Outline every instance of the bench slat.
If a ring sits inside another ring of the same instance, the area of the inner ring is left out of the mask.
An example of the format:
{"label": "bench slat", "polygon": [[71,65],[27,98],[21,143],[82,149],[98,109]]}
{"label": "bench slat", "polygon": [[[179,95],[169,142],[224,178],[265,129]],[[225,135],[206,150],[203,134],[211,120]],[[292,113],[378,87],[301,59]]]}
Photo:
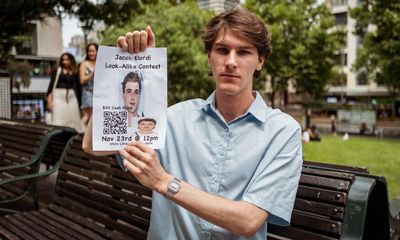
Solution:
{"label": "bench slat", "polygon": [[347,200],[347,193],[343,192],[314,188],[315,187],[302,186],[300,185],[298,189],[297,196],[297,197],[305,199],[311,199],[311,200],[315,199],[325,203],[329,203],[337,205],[344,206]]}
{"label": "bench slat", "polygon": [[306,228],[310,228],[319,230],[325,233],[330,234],[333,236],[339,236],[342,231],[342,223],[339,221],[330,220],[329,218],[323,217],[319,215],[312,215],[308,213],[302,212],[295,209],[292,214],[292,224],[295,226],[303,226],[306,230]]}
{"label": "bench slat", "polygon": [[303,167],[302,172],[302,173],[310,175],[321,176],[336,179],[340,179],[348,181],[352,183],[353,183],[355,179],[355,175],[350,173],[333,171],[329,171],[318,169],[307,167]]}
{"label": "bench slat", "polygon": [[90,239],[94,240],[101,239],[108,235],[110,231],[107,229],[103,228],[95,223],[81,217],[77,214],[73,212],[70,212],[65,209],[56,206],[53,204],[48,208],[40,210],[40,213],[52,219],[57,223],[55,224],[63,225],[69,229],[69,231],[72,231],[80,236],[78,239]]}
{"label": "bench slat", "polygon": [[43,239],[45,237],[43,236],[48,237],[55,240],[62,240],[61,238],[44,228],[37,223],[37,221],[32,221],[31,219],[27,218],[25,214],[15,214],[15,219],[20,222],[29,227],[30,230],[29,233],[39,239]]}
{"label": "bench slat", "polygon": [[[31,211],[31,212],[22,213],[23,216],[31,221],[35,222],[40,225],[40,227],[45,229],[53,234],[54,234],[63,239],[80,239],[75,236],[76,237],[73,237],[65,232],[65,228],[63,229],[62,229],[55,227],[55,221],[51,221],[49,218],[43,217],[43,214],[39,214],[41,213],[35,211]],[[72,231],[66,231],[69,233]]]}
{"label": "bench slat", "polygon": [[14,234],[12,236],[8,236],[8,238],[6,239],[23,239],[25,240],[34,239],[24,231],[22,231],[26,228],[21,228],[17,227],[8,220],[8,216],[4,216],[6,217],[0,218],[0,224],[3,228],[7,229],[7,234],[9,235],[10,233]]}
{"label": "bench slat", "polygon": [[350,188],[351,183],[349,181],[339,180],[323,177],[316,176],[312,175],[302,174],[300,180],[300,184],[312,186],[316,186],[329,189],[348,192]]}
{"label": "bench slat", "polygon": [[344,207],[341,207],[333,205],[318,202],[297,198],[296,197],[294,208],[295,209],[302,211],[304,211],[322,215],[334,219],[340,220],[342,221],[344,217]]}
{"label": "bench slat", "polygon": [[276,239],[283,240],[281,239],[289,240],[293,239],[306,240],[337,240],[338,238],[331,237],[329,236],[314,232],[315,231],[308,231],[291,226],[289,227],[276,226],[276,225],[269,224],[268,227],[268,232],[269,234],[267,238],[269,240]]}

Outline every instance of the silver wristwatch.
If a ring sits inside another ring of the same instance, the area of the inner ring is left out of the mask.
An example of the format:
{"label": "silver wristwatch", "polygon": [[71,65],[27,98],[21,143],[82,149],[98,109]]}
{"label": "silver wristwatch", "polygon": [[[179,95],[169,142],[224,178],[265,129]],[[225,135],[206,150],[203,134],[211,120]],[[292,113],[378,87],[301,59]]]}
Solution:
{"label": "silver wristwatch", "polygon": [[181,189],[181,181],[178,179],[174,177],[168,184],[167,189],[167,191],[165,195],[163,196],[168,199],[169,199]]}

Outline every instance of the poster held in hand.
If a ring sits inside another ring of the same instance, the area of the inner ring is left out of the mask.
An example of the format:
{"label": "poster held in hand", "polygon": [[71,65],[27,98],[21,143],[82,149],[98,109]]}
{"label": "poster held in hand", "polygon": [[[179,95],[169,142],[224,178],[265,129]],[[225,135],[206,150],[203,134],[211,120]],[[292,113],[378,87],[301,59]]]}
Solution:
{"label": "poster held in hand", "polygon": [[100,46],[97,57],[95,69],[94,82],[93,109],[93,149],[98,151],[119,150],[130,141],[141,141],[155,149],[163,148],[165,140],[166,124],[167,94],[167,53],[166,48],[149,48],[144,52],[136,54],[131,54],[119,48],[113,47]]}

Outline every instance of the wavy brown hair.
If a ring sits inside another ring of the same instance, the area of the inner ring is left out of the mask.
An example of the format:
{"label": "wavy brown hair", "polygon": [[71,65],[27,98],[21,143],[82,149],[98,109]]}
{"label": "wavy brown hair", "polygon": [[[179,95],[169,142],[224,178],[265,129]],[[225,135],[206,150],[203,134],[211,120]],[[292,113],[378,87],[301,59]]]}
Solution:
{"label": "wavy brown hair", "polygon": [[[211,19],[207,25],[202,37],[206,51],[210,52],[215,42],[218,35],[221,31],[224,33],[228,30],[230,30],[239,36],[245,39],[255,46],[258,52],[259,56],[263,56],[265,60],[269,57],[272,52],[271,40],[271,36],[262,20],[253,13],[240,7],[235,8],[221,13]],[[255,71],[255,76],[259,76],[259,71]]]}

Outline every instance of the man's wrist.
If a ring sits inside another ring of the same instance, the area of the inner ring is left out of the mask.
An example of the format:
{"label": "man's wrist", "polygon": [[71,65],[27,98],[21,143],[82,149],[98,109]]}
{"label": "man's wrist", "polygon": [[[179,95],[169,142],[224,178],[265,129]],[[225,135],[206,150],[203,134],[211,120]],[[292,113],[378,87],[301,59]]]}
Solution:
{"label": "man's wrist", "polygon": [[178,179],[174,177],[172,180],[170,180],[167,186],[167,191],[164,196],[165,198],[170,199],[176,194],[180,191],[182,184],[181,180]]}
{"label": "man's wrist", "polygon": [[156,189],[153,189],[160,194],[164,196],[166,194],[168,186],[168,184],[174,177],[171,175],[167,173],[165,175]]}

